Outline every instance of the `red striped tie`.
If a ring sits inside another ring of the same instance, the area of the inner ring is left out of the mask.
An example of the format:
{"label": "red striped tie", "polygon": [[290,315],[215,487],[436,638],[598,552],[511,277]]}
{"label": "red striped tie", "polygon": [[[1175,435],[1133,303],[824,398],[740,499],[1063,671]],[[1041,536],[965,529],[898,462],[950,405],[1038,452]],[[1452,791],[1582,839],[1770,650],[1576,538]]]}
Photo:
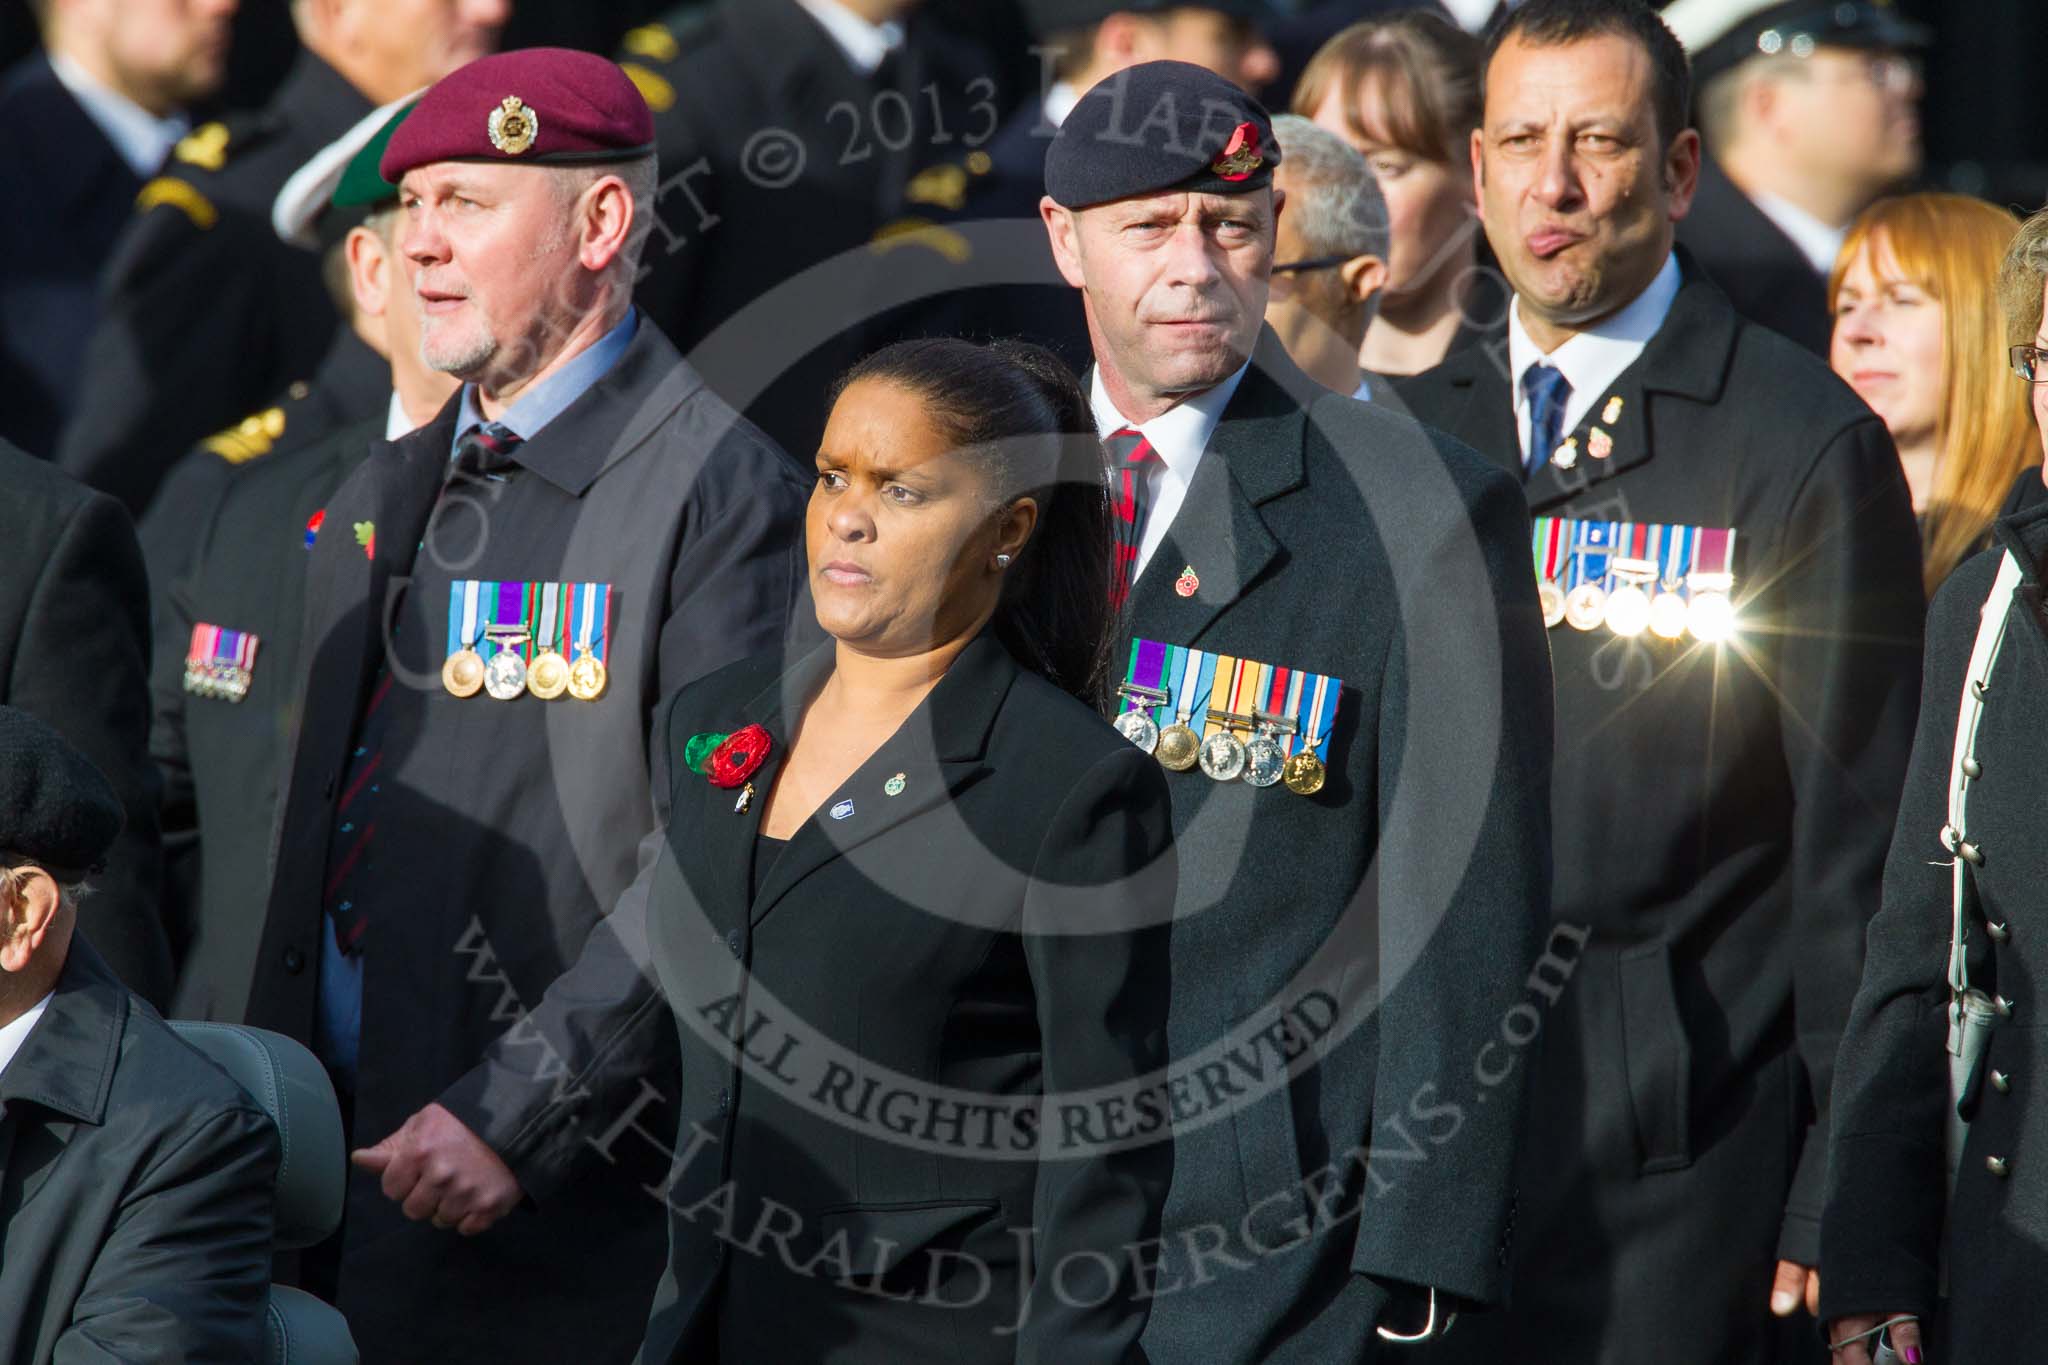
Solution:
{"label": "red striped tie", "polygon": [[1114,475],[1114,522],[1115,538],[1110,593],[1112,607],[1121,610],[1137,575],[1137,563],[1150,501],[1150,464],[1158,459],[1156,450],[1139,430],[1127,426],[1106,438]]}

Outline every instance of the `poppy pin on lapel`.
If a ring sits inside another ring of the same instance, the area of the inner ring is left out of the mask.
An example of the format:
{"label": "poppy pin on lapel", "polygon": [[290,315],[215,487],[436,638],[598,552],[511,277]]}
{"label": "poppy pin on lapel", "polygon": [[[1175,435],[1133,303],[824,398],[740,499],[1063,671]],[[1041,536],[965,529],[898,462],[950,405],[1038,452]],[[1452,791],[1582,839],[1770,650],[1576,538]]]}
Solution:
{"label": "poppy pin on lapel", "polygon": [[1185,567],[1175,582],[1175,590],[1179,596],[1186,598],[1194,596],[1200,585],[1200,579],[1191,565]]}

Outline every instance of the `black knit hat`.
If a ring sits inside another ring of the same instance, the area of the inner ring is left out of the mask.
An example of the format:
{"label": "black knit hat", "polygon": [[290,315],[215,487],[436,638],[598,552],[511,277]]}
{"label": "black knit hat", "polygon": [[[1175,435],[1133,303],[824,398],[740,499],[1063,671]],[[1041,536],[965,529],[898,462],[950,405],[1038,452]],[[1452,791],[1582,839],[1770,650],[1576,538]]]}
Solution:
{"label": "black knit hat", "polygon": [[123,826],[123,811],[106,777],[49,725],[19,708],[0,705],[0,858],[38,864],[61,882],[77,882],[96,869]]}

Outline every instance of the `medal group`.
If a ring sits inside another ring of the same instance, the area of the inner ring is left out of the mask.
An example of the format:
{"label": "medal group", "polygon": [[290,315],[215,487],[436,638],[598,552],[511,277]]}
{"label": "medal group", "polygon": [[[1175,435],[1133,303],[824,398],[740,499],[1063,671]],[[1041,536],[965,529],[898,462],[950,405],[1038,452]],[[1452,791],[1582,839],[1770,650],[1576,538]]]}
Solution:
{"label": "medal group", "polygon": [[1567,624],[1583,633],[1604,629],[1624,639],[1648,634],[1675,642],[1689,634],[1701,644],[1727,640],[1735,626],[1733,562],[1736,534],[1733,529],[1540,517],[1532,524],[1532,554],[1546,627]]}
{"label": "medal group", "polygon": [[1120,711],[1114,722],[1120,733],[1171,771],[1184,772],[1198,768],[1216,782],[1242,781],[1260,789],[1282,784],[1298,795],[1312,796],[1324,787],[1331,731],[1341,693],[1339,679],[1192,648],[1133,639],[1125,678],[1119,687]]}
{"label": "medal group", "polygon": [[238,703],[247,696],[253,677],[253,667],[259,642],[257,635],[197,622],[193,628],[184,667],[183,688],[187,692],[200,697]]}
{"label": "medal group", "polygon": [[611,585],[587,583],[530,583],[459,580],[451,584],[448,627],[448,654],[441,673],[444,687],[453,696],[466,699],[482,692],[497,700],[511,701],[526,693],[546,702],[567,695],[581,701],[596,701],[606,689]]}

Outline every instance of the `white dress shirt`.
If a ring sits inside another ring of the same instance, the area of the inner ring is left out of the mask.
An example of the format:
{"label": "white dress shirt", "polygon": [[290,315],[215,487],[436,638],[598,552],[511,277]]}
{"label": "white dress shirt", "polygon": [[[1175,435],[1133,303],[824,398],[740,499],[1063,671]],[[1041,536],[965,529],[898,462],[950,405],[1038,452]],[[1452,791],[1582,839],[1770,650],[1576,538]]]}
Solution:
{"label": "white dress shirt", "polygon": [[29,1034],[42,1016],[54,995],[53,991],[48,993],[15,1020],[0,1028],[0,1076],[4,1073],[25,1042]]}
{"label": "white dress shirt", "polygon": [[157,175],[176,143],[190,131],[189,119],[180,114],[161,119],[94,78],[79,63],[53,52],[48,56],[53,72],[134,173],[143,180]]}
{"label": "white dress shirt", "polygon": [[1817,272],[1824,277],[1831,272],[1846,235],[1846,229],[1833,227],[1788,200],[1766,192],[1759,192],[1751,197],[1759,210],[1790,239]]}
{"label": "white dress shirt", "polygon": [[1124,417],[1105,389],[1099,365],[1091,371],[1091,407],[1101,436],[1105,438],[1126,427],[1136,427],[1159,457],[1149,468],[1149,507],[1132,581],[1141,576],[1175,517],[1223,414],[1249,367],[1249,361],[1227,379],[1143,424],[1134,424]]}
{"label": "white dress shirt", "polygon": [[413,431],[415,426],[405,408],[399,394],[394,390],[391,396],[387,412],[387,421],[384,440],[394,442]]}
{"label": "white dress shirt", "polygon": [[1518,439],[1526,468],[1529,455],[1529,404],[1522,382],[1523,373],[1542,360],[1562,372],[1572,389],[1564,411],[1561,431],[1569,435],[1596,404],[1603,402],[1611,385],[1640,355],[1650,338],[1661,328],[1680,289],[1680,274],[1674,253],[1653,280],[1632,302],[1610,317],[1572,336],[1546,356],[1539,350],[1520,321],[1518,297],[1510,306],[1509,330],[1510,383]]}
{"label": "white dress shirt", "polygon": [[798,0],[799,4],[823,27],[857,71],[865,75],[873,75],[886,57],[904,42],[903,26],[892,22],[878,26],[833,0]]}

